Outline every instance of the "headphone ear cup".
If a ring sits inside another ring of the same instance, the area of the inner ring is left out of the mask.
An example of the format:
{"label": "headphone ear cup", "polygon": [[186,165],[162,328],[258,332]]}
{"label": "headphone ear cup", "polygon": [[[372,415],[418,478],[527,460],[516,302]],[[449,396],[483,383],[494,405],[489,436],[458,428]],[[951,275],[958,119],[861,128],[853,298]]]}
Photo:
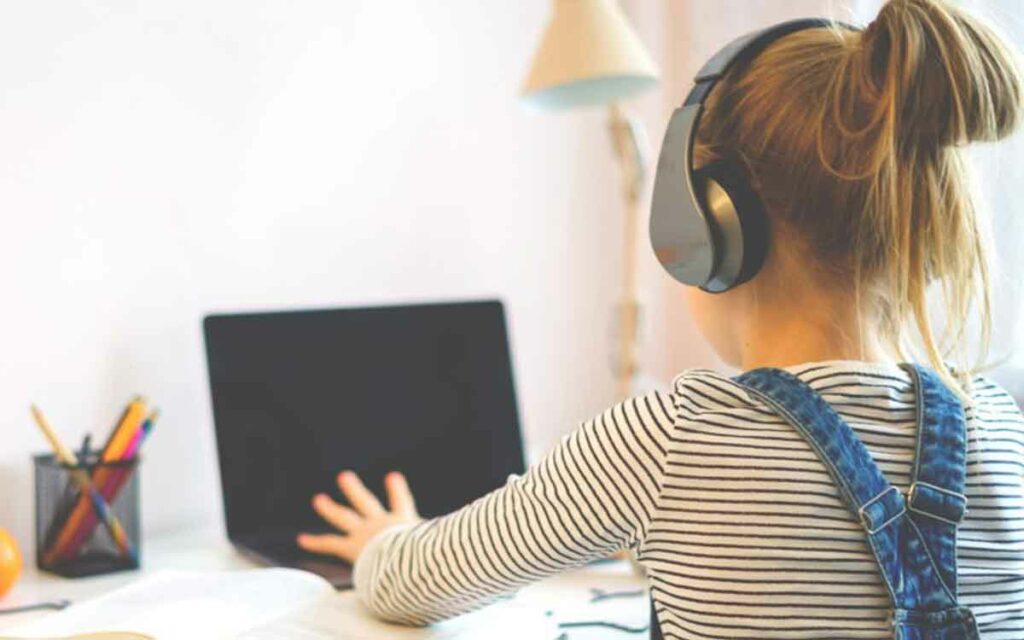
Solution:
{"label": "headphone ear cup", "polygon": [[[708,219],[714,222],[715,233],[713,239],[717,265],[739,261],[738,270],[733,269],[735,276],[727,280],[719,279],[719,288],[713,290],[724,291],[750,280],[762,267],[766,255],[769,233],[767,216],[761,199],[750,185],[746,172],[739,163],[729,159],[721,159],[703,166],[693,174],[695,191],[699,194]],[[731,226],[733,218],[739,229],[738,238],[731,237],[723,227]],[[718,197],[709,197],[714,192]]]}

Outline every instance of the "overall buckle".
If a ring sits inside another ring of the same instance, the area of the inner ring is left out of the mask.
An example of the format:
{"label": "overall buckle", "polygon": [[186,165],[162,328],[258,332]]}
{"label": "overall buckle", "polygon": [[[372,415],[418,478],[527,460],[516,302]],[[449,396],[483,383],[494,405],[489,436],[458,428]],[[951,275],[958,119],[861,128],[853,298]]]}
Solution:
{"label": "overall buckle", "polygon": [[881,531],[907,511],[906,501],[896,487],[891,486],[886,489],[868,501],[858,509],[858,514],[861,524],[869,535],[873,535]]}

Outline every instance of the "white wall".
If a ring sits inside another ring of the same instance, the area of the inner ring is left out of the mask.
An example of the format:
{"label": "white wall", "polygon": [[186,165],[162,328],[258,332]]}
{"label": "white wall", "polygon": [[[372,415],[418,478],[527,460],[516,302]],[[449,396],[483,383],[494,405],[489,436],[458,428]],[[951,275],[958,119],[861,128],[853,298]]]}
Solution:
{"label": "white wall", "polygon": [[[163,409],[164,416],[145,454],[144,511],[147,532],[220,519],[217,482],[199,319],[207,311],[361,304],[499,295],[508,302],[520,403],[530,451],[535,454],[614,399],[610,364],[612,312],[619,284],[621,211],[603,113],[530,114],[515,101],[516,91],[548,12],[548,0],[418,2],[414,0],[217,0],[64,1],[0,2],[0,355],[0,527],[11,528],[28,550],[32,515],[30,454],[46,447],[28,418],[28,402],[39,402],[63,435],[74,442],[89,428],[101,438],[130,394],[142,391]],[[648,126],[652,154],[656,153],[667,117],[683,97],[696,67],[729,37],[790,16],[850,14],[838,0],[625,0],[639,31],[663,66],[663,88],[632,105]],[[716,364],[686,315],[679,291],[650,257],[642,232],[640,285],[647,321],[641,354],[654,383],[685,367]],[[980,150],[987,195],[998,216],[1006,286],[1000,290],[998,326],[1003,350],[1019,341],[1023,256],[1017,250],[1024,214],[1012,190],[1024,141],[1019,134],[1011,144]],[[973,0],[1020,36],[1024,31],[1011,0]],[[850,0],[861,22],[871,20],[878,0]]]}
{"label": "white wall", "polygon": [[29,455],[46,448],[27,411],[30,401],[40,403],[62,435],[75,443],[88,428],[101,439],[132,392],[144,393],[163,409],[163,418],[147,448],[144,469],[144,519],[148,532],[220,518],[213,441],[199,323],[203,312],[491,296],[508,301],[521,406],[531,451],[535,452],[610,402],[615,391],[609,370],[610,314],[619,281],[620,214],[616,178],[601,113],[533,115],[516,102],[516,91],[549,9],[546,0],[524,2],[325,0],[151,0],[136,2],[14,2],[0,4],[0,221],[0,522],[31,550],[32,495]]}

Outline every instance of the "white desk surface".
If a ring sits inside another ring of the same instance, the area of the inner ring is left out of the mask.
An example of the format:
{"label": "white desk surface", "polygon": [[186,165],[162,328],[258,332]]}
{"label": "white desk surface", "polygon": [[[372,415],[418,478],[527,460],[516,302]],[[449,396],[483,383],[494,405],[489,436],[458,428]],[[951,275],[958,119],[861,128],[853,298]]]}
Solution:
{"label": "white desk surface", "polygon": [[[67,579],[38,571],[34,566],[26,566],[24,574],[11,592],[0,601],[0,609],[47,600],[66,599],[77,602],[103,594],[161,570],[211,571],[249,569],[258,566],[237,552],[218,530],[203,529],[160,535],[144,541],[142,548],[143,569],[89,578]],[[616,598],[611,606],[601,603],[592,610],[586,608],[593,589],[619,593],[644,589],[647,583],[625,562],[609,562],[558,575],[525,588],[515,597],[521,606],[524,601],[559,623],[597,620],[621,625],[635,631],[596,626],[563,628],[557,640],[646,638],[649,634],[635,630],[647,623],[649,608],[647,596]],[[52,613],[46,611],[0,615],[0,631]],[[352,591],[338,594],[359,615],[367,615]],[[433,635],[429,628],[423,630],[423,639],[429,639]]]}

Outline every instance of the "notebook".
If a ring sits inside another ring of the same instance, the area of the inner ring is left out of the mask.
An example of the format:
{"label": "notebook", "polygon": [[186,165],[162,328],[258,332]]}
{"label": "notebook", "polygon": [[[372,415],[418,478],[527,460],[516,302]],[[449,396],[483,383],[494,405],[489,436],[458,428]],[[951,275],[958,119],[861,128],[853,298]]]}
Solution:
{"label": "notebook", "polygon": [[281,568],[221,572],[161,571],[120,589],[0,633],[0,640],[15,638],[73,638],[77,640],[214,639],[266,640],[273,639],[321,640],[340,638],[359,640],[391,639],[406,640],[431,639],[557,637],[556,625],[542,613],[511,600],[441,624],[423,628],[390,625],[374,619],[356,600],[353,594],[339,594],[329,582],[310,572]]}

